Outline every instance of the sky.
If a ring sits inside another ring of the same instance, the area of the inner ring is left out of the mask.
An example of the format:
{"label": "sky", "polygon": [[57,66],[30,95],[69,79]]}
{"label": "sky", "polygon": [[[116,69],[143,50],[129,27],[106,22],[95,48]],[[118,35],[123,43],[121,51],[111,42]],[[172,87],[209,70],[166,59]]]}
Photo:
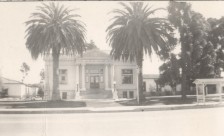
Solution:
{"label": "sky", "polygon": [[[2,72],[2,76],[8,78],[20,81],[22,79],[22,75],[20,71],[20,68],[23,62],[26,62],[30,67],[30,71],[24,82],[27,83],[38,83],[40,80],[39,72],[44,68],[44,62],[42,57],[40,57],[36,60],[33,60],[29,52],[26,48],[25,42],[26,42],[25,34],[26,27],[24,23],[25,21],[29,20],[30,14],[35,11],[36,7],[41,5],[41,2],[4,2],[0,4],[0,68]],[[109,50],[111,49],[106,41],[106,37],[107,33],[105,31],[107,27],[111,23],[110,19],[113,17],[113,14],[109,14],[109,12],[116,8],[119,8],[120,6],[117,1],[74,1],[72,2],[58,2],[59,4],[63,4],[73,9],[77,9],[75,12],[81,16],[80,20],[86,24],[87,36],[86,34],[87,41],[93,40],[98,47],[102,50]],[[211,17],[215,18],[219,18],[224,15],[223,9],[224,5],[224,2],[220,1],[205,1],[201,2],[191,2],[193,10],[198,12],[202,14],[207,18]],[[143,74],[159,74],[159,66],[163,63],[156,55],[152,55],[151,58],[147,56],[144,60],[143,66]],[[155,2],[147,2],[151,7],[151,5],[155,8],[162,7],[166,8],[169,2],[163,1],[157,1]],[[166,12],[160,12],[154,16],[166,16]],[[179,51],[178,46],[175,52]]]}

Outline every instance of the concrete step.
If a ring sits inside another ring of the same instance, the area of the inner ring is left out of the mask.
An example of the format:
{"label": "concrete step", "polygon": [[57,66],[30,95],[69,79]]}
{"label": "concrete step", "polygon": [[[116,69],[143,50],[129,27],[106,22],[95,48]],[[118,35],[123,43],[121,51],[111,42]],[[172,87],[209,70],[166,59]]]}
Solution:
{"label": "concrete step", "polygon": [[95,90],[91,90],[81,91],[80,94],[81,99],[111,99],[113,97],[112,92],[111,90],[107,91],[109,90],[101,90],[93,89]]}

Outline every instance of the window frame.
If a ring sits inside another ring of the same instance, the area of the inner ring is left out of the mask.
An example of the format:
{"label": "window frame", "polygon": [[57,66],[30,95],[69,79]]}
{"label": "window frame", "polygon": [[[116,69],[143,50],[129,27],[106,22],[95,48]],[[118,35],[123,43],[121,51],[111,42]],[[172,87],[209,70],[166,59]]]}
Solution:
{"label": "window frame", "polygon": [[[59,69],[59,84],[68,84],[68,70],[66,69]],[[63,79],[62,81],[63,76],[65,79],[66,80]]]}
{"label": "window frame", "polygon": [[[123,91],[122,94],[123,99],[124,98],[128,98],[128,91]],[[123,96],[127,95],[126,96],[126,97]],[[125,93],[126,93],[126,94],[125,95]]]}
{"label": "window frame", "polygon": [[[133,73],[133,69],[122,69],[121,72],[121,76],[122,82],[121,80],[122,84],[133,84],[134,83],[133,80],[133,75],[134,77]],[[124,82],[124,78],[131,78],[130,82]],[[130,70],[130,73],[127,72],[126,74],[125,70],[128,71],[126,70]]]}

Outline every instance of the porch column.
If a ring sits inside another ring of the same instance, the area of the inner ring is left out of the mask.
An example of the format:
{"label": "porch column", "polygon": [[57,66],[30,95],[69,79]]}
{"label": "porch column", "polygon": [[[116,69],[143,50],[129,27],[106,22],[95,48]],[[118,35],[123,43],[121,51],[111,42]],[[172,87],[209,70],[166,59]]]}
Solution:
{"label": "porch column", "polygon": [[85,64],[83,62],[82,67],[82,90],[86,90],[85,85]]}
{"label": "porch column", "polygon": [[76,67],[76,73],[75,71],[76,75],[76,84],[75,82],[76,86],[76,89],[74,90],[79,91],[78,89],[80,88],[79,81],[79,64],[77,64]]}
{"label": "porch column", "polygon": [[203,82],[202,86],[203,96],[203,103],[205,104],[206,101],[205,96],[205,92],[204,88],[205,86]]}
{"label": "porch column", "polygon": [[108,64],[106,64],[105,67],[105,90],[108,90]]}
{"label": "porch column", "polygon": [[219,102],[222,102],[222,87],[221,83],[218,83],[217,86],[219,98]]}
{"label": "porch column", "polygon": [[196,93],[197,103],[199,103],[199,93],[198,90],[199,92],[198,84],[196,84]]}
{"label": "porch column", "polygon": [[114,66],[115,65],[111,64],[111,84],[110,82],[111,86],[112,91],[114,88]]}

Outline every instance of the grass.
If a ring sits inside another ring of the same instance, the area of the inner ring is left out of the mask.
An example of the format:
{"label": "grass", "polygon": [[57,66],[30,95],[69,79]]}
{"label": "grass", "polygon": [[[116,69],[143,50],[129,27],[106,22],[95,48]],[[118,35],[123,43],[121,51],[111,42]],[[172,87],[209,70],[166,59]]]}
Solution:
{"label": "grass", "polygon": [[[196,103],[196,98],[187,98],[187,99],[183,101],[180,97],[163,97],[159,98],[160,97],[156,98],[147,98],[141,105],[147,106],[160,105],[176,105],[187,104],[191,104]],[[137,106],[138,104],[136,99],[133,100],[119,101],[118,102],[118,103],[124,106]]]}
{"label": "grass", "polygon": [[0,108],[10,109],[25,108],[73,108],[82,107],[86,107],[86,103],[81,101],[31,101],[29,102],[8,102],[0,103]]}
{"label": "grass", "polygon": [[[116,107],[121,106],[119,107],[126,106],[138,106],[137,100],[135,99],[133,100],[123,100],[114,102],[112,101],[101,101],[97,100],[85,101],[86,100],[80,101],[62,101],[64,100],[58,101],[30,101],[6,102],[0,102],[0,109],[6,109],[33,108],[68,108],[87,107],[96,107],[100,108],[109,107]],[[189,97],[184,101],[180,98],[182,97],[159,97],[155,98],[151,97],[152,98],[148,97],[145,102],[140,105],[142,105],[146,106],[161,105],[172,105],[191,104],[196,103],[196,98],[194,97]]]}

